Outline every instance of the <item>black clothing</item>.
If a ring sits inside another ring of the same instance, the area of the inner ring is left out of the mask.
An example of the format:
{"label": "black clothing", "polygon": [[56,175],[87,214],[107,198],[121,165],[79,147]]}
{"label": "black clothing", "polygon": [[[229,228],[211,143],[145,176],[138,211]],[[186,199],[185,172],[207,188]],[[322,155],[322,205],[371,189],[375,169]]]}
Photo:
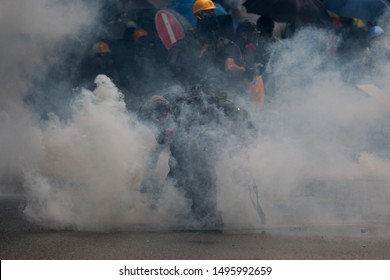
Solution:
{"label": "black clothing", "polygon": [[167,63],[175,78],[186,86],[190,87],[201,83],[216,84],[223,85],[232,77],[224,77],[226,73],[224,69],[225,59],[231,57],[239,64],[241,60],[240,50],[231,39],[233,36],[233,26],[231,16],[221,16],[211,15],[211,16],[197,22],[197,30],[187,32],[184,38],[176,42],[169,50]]}
{"label": "black clothing", "polygon": [[[228,57],[233,58],[237,65],[242,65],[242,55],[238,46],[232,41],[223,37],[219,37],[215,33],[215,39],[207,43],[207,48],[202,43],[201,36],[196,32],[189,32],[183,39],[178,41],[171,47],[169,51],[167,63],[175,79],[189,89],[192,85],[205,84],[210,84],[228,89],[234,88],[241,83],[241,76],[236,73],[227,73],[225,70],[225,62]],[[202,47],[206,48],[202,53]]]}
{"label": "black clothing", "polygon": [[170,48],[167,62],[176,79],[184,85],[186,91],[182,96],[166,97],[174,107],[173,112],[177,129],[175,138],[170,145],[171,157],[169,162],[170,170],[168,176],[174,183],[176,187],[182,190],[191,203],[191,211],[182,217],[187,226],[199,229],[222,229],[223,222],[217,206],[217,187],[216,164],[220,153],[226,145],[228,137],[238,137],[245,143],[253,136],[248,137],[248,131],[255,131],[250,123],[248,113],[227,100],[227,91],[242,83],[240,75],[229,74],[225,70],[225,60],[230,57],[238,64],[242,64],[242,56],[239,47],[228,38],[220,36],[217,28],[209,23],[215,21],[215,16],[206,21],[201,22],[196,31],[188,32],[184,38],[176,43]]}
{"label": "black clothing", "polygon": [[170,170],[168,176],[174,183],[176,187],[184,191],[185,197],[191,201],[191,211],[182,217],[190,228],[201,229],[221,229],[223,225],[222,219],[217,206],[217,187],[216,164],[220,153],[226,146],[230,137],[236,137],[241,144],[247,144],[254,139],[256,131],[249,119],[249,114],[243,109],[238,107],[224,97],[224,93],[220,89],[212,87],[194,87],[185,98],[169,101],[175,105],[173,110],[177,128],[176,136],[170,145],[171,157],[169,162]]}
{"label": "black clothing", "polygon": [[162,48],[158,40],[151,35],[141,38],[134,44],[134,77],[133,86],[136,94],[144,96],[151,96],[156,91],[162,87],[168,78],[166,75],[166,67],[164,59],[166,56],[165,49]]}
{"label": "black clothing", "polygon": [[173,75],[174,81],[180,82],[184,85],[187,86],[199,83],[204,75],[204,70],[201,62],[199,58],[199,54],[202,46],[195,32],[188,32],[184,38],[178,41],[170,48],[168,53],[167,64],[169,68]]}

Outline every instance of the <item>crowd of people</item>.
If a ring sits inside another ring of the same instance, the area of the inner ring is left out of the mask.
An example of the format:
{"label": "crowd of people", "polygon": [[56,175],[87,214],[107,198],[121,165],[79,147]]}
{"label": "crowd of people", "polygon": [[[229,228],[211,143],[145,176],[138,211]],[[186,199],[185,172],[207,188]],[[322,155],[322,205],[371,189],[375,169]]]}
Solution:
{"label": "crowd of people", "polygon": [[[146,108],[141,115],[150,117],[142,117],[153,127],[157,127],[156,139],[163,145],[168,145],[170,150],[169,171],[167,180],[175,185],[179,190],[183,191],[186,198],[190,200],[191,206],[189,212],[182,215],[181,220],[192,228],[201,229],[221,229],[223,225],[222,216],[217,207],[217,185],[216,164],[221,152],[226,145],[223,140],[229,138],[224,136],[233,135],[237,137],[240,145],[245,146],[255,138],[256,130],[251,121],[248,112],[230,100],[234,94],[241,94],[255,103],[259,111],[264,104],[264,85],[261,77],[262,67],[257,58],[256,43],[259,34],[255,24],[246,21],[238,25],[236,33],[237,40],[219,35],[233,33],[226,29],[234,25],[226,26],[226,17],[220,22],[214,12],[216,7],[212,1],[196,0],[193,7],[193,14],[197,19],[197,26],[195,30],[188,31],[184,38],[176,43],[168,50],[167,65],[171,73],[173,82],[182,86],[183,90],[179,95],[154,96],[142,108]],[[171,114],[170,119],[166,114]]]}
{"label": "crowd of people", "polygon": [[[123,30],[121,38],[112,38],[108,35],[97,38],[79,67],[75,86],[93,87],[93,78],[98,74],[105,74],[112,79],[119,88],[129,97],[135,97],[139,100],[152,95],[160,89],[175,83],[187,86],[202,83],[213,82],[230,90],[243,95],[260,109],[275,95],[275,85],[273,81],[271,71],[266,71],[268,62],[272,54],[273,45],[293,36],[301,25],[297,23],[286,24],[282,31],[276,32],[275,23],[272,19],[260,16],[256,23],[229,15],[216,15],[217,6],[213,1],[194,1],[193,10],[193,17],[196,21],[196,26],[191,30],[185,30],[185,37],[169,49],[165,48],[152,24],[147,26],[138,23],[131,19],[122,20],[120,30]],[[321,28],[332,29],[336,35],[342,38],[341,43],[333,49],[341,61],[373,64],[372,55],[369,49],[373,39],[383,36],[384,30],[374,22],[364,22],[356,18],[346,18],[332,14],[333,22],[324,23]],[[133,109],[137,107],[132,100],[129,106]],[[351,79],[352,73],[345,74]],[[235,97],[233,93],[230,97],[235,101]]]}
{"label": "crowd of people", "polygon": [[[97,74],[105,74],[112,79],[124,93],[138,96],[141,101],[136,110],[140,120],[151,127],[155,134],[158,145],[151,157],[151,166],[155,166],[159,154],[165,146],[170,148],[170,154],[168,180],[182,191],[191,204],[190,210],[181,217],[182,221],[190,221],[190,227],[197,229],[221,229],[224,223],[217,206],[217,189],[216,164],[221,150],[224,146],[222,134],[238,136],[241,148],[251,143],[256,137],[256,128],[252,123],[248,111],[234,104],[238,101],[253,105],[259,113],[276,94],[277,86],[271,70],[267,69],[275,44],[283,44],[283,36],[275,37],[275,21],[260,15],[256,23],[245,20],[234,23],[231,15],[216,15],[216,5],[210,0],[195,0],[193,6],[193,16],[196,20],[196,27],[185,32],[185,36],[167,50],[156,35],[132,22],[125,30],[122,39],[114,41],[100,40],[94,44],[93,55],[86,60],[80,76],[86,84],[90,83]],[[365,23],[358,19],[334,17],[334,21],[317,27],[331,29],[343,36],[343,42],[338,46],[332,46],[325,51],[342,59],[364,64],[371,59],[366,55],[372,41],[385,33],[375,22]],[[161,90],[172,84],[179,84],[183,90],[178,94],[171,95]],[[141,191],[158,193],[161,189],[143,184]],[[285,33],[289,37],[293,36],[299,25],[293,23]],[[258,211],[261,223],[266,222],[260,205]],[[357,79],[348,72],[345,79]]]}
{"label": "crowd of people", "polygon": [[[248,145],[256,136],[256,128],[252,123],[248,111],[236,105],[237,100],[253,105],[256,112],[261,112],[277,93],[277,85],[272,72],[268,67],[273,55],[274,45],[283,44],[284,36],[275,37],[275,21],[260,15],[256,23],[246,20],[238,22],[230,15],[216,15],[216,4],[210,0],[195,0],[193,6],[193,16],[196,20],[196,27],[185,32],[185,37],[166,49],[154,30],[150,30],[130,20],[127,21],[121,39],[98,38],[78,69],[76,85],[92,89],[94,78],[99,74],[106,74],[124,94],[129,108],[138,114],[140,120],[151,127],[160,146],[155,150],[151,166],[154,166],[163,147],[169,147],[171,154],[168,178],[191,202],[191,209],[182,219],[192,221],[192,227],[200,229],[221,229],[223,225],[222,218],[217,206],[217,183],[215,167],[220,149],[224,146],[214,132],[237,136],[241,146]],[[321,28],[331,29],[342,36],[342,43],[330,51],[336,52],[338,57],[346,61],[366,64],[367,69],[371,69],[373,61],[369,49],[372,42],[383,35],[384,31],[376,22],[363,22],[358,19],[333,16],[333,23],[324,24]],[[171,85],[180,85],[183,89],[179,94],[170,94],[161,90]],[[291,37],[297,30],[297,24],[288,32],[284,33]],[[346,75],[347,80],[356,79],[349,71]],[[260,219],[264,222],[263,212]]]}

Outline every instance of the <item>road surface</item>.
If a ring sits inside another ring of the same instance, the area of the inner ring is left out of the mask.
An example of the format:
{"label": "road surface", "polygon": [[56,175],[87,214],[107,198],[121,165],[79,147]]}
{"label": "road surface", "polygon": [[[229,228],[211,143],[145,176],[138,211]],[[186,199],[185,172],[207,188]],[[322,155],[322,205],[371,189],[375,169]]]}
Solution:
{"label": "road surface", "polygon": [[295,259],[302,260],[309,259],[313,260],[374,259],[390,259],[390,238],[375,234],[375,228],[366,227],[346,228],[322,228],[313,229],[302,227],[290,227],[275,229],[266,228],[262,231],[254,232],[235,232],[231,231],[215,232],[156,231],[135,228],[120,232],[84,232],[68,230],[48,230],[27,221],[22,215],[23,200],[17,197],[1,197],[0,202],[0,256],[2,260],[22,259],[26,260],[33,259],[80,260],[84,259],[99,260],[121,259],[136,260],[188,260],[193,259],[210,260],[245,259],[287,260]]}

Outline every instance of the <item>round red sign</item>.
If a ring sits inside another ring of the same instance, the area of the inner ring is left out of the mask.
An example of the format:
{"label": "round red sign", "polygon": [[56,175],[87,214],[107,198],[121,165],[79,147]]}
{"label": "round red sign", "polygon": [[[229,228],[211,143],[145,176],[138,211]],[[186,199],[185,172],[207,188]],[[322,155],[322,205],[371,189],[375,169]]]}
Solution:
{"label": "round red sign", "polygon": [[155,23],[157,32],[165,47],[168,49],[177,41],[183,38],[185,34],[182,24],[179,21],[175,13],[167,10],[161,10],[156,13],[155,19]]}

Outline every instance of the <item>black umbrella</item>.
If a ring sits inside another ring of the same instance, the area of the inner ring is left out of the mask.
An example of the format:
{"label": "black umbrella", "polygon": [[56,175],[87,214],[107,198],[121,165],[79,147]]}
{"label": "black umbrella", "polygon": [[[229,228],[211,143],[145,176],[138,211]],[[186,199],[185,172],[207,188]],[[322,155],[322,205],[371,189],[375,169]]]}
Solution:
{"label": "black umbrella", "polygon": [[385,8],[389,6],[389,4],[383,0],[324,0],[323,4],[325,8],[341,16],[348,17],[352,17],[361,19],[365,21],[372,21],[376,19],[381,16],[384,12]]}
{"label": "black umbrella", "polygon": [[327,11],[319,0],[248,0],[243,4],[246,9],[248,13],[254,13],[274,20],[278,22],[295,22],[312,23],[316,23],[331,22],[330,17]]}

